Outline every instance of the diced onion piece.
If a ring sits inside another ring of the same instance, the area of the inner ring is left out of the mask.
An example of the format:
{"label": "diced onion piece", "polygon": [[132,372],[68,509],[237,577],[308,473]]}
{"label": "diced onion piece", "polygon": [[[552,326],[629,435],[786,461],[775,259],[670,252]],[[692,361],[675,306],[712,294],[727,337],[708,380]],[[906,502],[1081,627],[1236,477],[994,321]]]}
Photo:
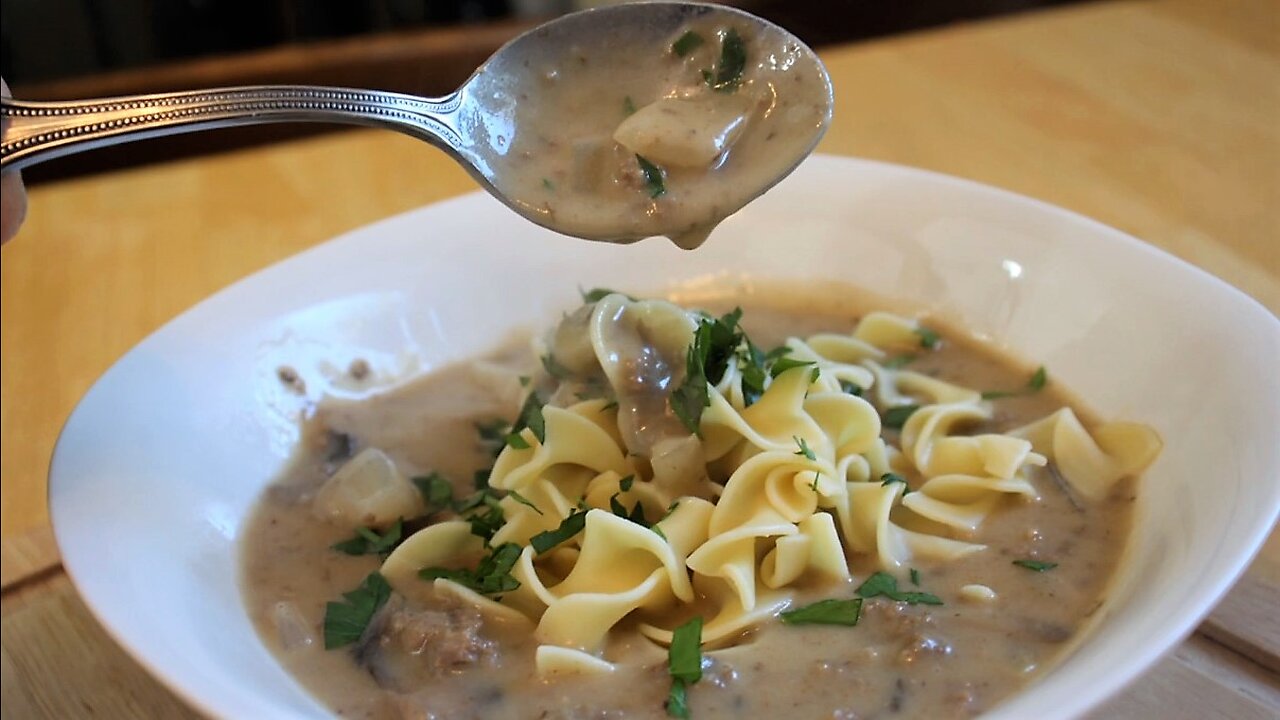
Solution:
{"label": "diced onion piece", "polygon": [[729,95],[709,93],[695,98],[663,98],[640,109],[624,120],[614,133],[614,140],[635,153],[660,166],[709,167],[733,144],[740,135],[752,110],[752,99],[746,93]]}
{"label": "diced onion piece", "polygon": [[960,587],[960,595],[967,601],[978,603],[988,603],[997,599],[997,593],[991,588],[985,585],[977,584],[970,584]]}
{"label": "diced onion piece", "polygon": [[313,512],[322,519],[348,525],[377,527],[389,525],[398,519],[417,516],[425,510],[424,502],[418,490],[397,468],[391,458],[377,448],[366,448],[350,460],[326,481],[314,498]]}
{"label": "diced onion piece", "polygon": [[286,651],[291,651],[315,645],[315,637],[309,625],[295,603],[290,601],[281,601],[274,604],[271,609],[271,619],[276,631],[281,647]]}

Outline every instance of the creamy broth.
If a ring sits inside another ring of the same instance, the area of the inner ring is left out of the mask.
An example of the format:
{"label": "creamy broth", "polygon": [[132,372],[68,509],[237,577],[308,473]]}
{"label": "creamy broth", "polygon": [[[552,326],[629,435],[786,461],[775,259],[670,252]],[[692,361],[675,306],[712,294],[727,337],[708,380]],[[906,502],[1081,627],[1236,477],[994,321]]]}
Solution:
{"label": "creamy broth", "polygon": [[793,169],[823,134],[831,114],[831,88],[825,72],[806,47],[776,27],[757,26],[738,13],[707,9],[703,16],[657,38],[630,25],[603,29],[590,43],[566,48],[551,60],[534,61],[518,94],[510,150],[495,162],[494,184],[539,223],[574,236],[624,243],[663,234],[686,249],[699,246],[714,227]]}
{"label": "creamy broth", "polygon": [[[245,531],[243,588],[250,615],[268,647],[307,689],[344,718],[662,718],[670,686],[666,650],[640,635],[636,617],[628,616],[610,632],[603,654],[617,665],[612,674],[539,677],[534,660],[537,644],[530,627],[477,609],[451,595],[424,602],[393,596],[358,643],[326,652],[321,639],[326,607],[380,566],[378,555],[347,556],[330,548],[353,534],[351,524],[319,520],[313,507],[318,491],[351,456],[367,446],[382,449],[407,476],[441,472],[461,495],[470,492],[472,473],[493,464],[492,450],[477,439],[476,423],[511,417],[523,391],[518,376],[534,373],[535,360],[516,348],[487,360],[449,366],[394,390],[364,399],[322,402],[305,425],[302,444],[288,469],[266,492]],[[985,543],[986,550],[946,561],[912,560],[912,573],[899,578],[901,589],[935,594],[942,605],[910,604],[876,596],[863,601],[861,618],[854,627],[787,625],[770,616],[718,649],[704,649],[703,678],[687,691],[691,718],[775,718],[968,717],[992,707],[1053,664],[1100,605],[1128,536],[1134,490],[1133,479],[1122,479],[1096,502],[1080,496],[1051,469],[1025,473],[1037,497],[1005,496],[970,539]],[[1023,389],[1031,370],[944,326],[929,324],[943,340],[908,366],[918,373],[975,389]],[[757,345],[770,349],[789,336],[851,332],[854,316],[819,312],[794,301],[788,308],[746,306],[743,324]],[[994,414],[965,433],[1004,432],[1070,405],[1089,428],[1099,423],[1052,381],[1043,389],[994,400]],[[848,581],[800,583],[788,608],[837,597],[849,598],[878,567],[873,555],[850,552]],[[1042,573],[1014,563],[1028,559],[1058,563]],[[971,587],[977,583],[995,590],[994,600],[979,599]],[[918,491],[920,477],[907,478]]]}

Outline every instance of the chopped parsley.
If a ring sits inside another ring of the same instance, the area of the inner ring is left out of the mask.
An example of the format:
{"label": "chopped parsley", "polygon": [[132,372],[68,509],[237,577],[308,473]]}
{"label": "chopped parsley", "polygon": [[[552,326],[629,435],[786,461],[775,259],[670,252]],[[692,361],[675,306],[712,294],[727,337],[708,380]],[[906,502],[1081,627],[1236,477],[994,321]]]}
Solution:
{"label": "chopped parsley", "polygon": [[774,361],[770,370],[771,377],[776,378],[783,373],[789,370],[800,367],[816,365],[815,361],[804,361],[787,357],[781,357]]}
{"label": "chopped parsley", "polygon": [[815,364],[782,358],[791,349],[783,347],[766,354],[752,343],[740,326],[741,308],[736,309],[718,318],[704,317],[700,322],[686,358],[686,376],[684,382],[671,395],[671,407],[690,432],[697,434],[702,410],[711,403],[707,384],[715,385],[721,381],[728,370],[730,362],[736,362],[741,374],[745,405],[750,406],[760,398],[770,377],[769,366],[773,363],[772,376],[791,368]]}
{"label": "chopped parsley", "polygon": [[910,574],[910,580],[914,586],[919,587],[920,585],[920,574],[918,570],[912,567],[909,572]]}
{"label": "chopped parsley", "polygon": [[664,704],[664,708],[669,716],[683,720],[687,720],[690,716],[687,699],[687,687],[685,682],[678,678],[673,678],[671,688],[667,699]]}
{"label": "chopped parsley", "polygon": [[665,183],[665,175],[664,170],[638,154],[635,156],[645,180],[645,185],[650,197],[655,198],[662,196],[666,192]]}
{"label": "chopped parsley", "polygon": [[1044,572],[1057,567],[1059,563],[1046,561],[1039,561],[1028,559],[1013,560],[1011,564],[1037,572]]}
{"label": "chopped parsley", "polygon": [[[476,422],[475,427],[480,437],[481,441],[489,443],[496,443],[503,440],[506,434],[509,423],[503,419],[499,418],[488,422]],[[529,378],[522,376],[522,384],[527,384]]]}
{"label": "chopped parsley", "polygon": [[482,559],[474,570],[434,567],[421,569],[418,574],[422,580],[448,579],[481,594],[488,595],[513,591],[520,586],[519,581],[510,574],[521,553],[521,547],[513,543],[504,543],[491,551],[489,555]]}
{"label": "chopped parsley", "polygon": [[901,483],[905,488],[903,493],[904,495],[912,491],[905,478],[899,474],[894,472],[886,472],[881,477],[881,486],[888,486],[894,483]]}
{"label": "chopped parsley", "polygon": [[742,380],[741,385],[744,397],[744,404],[748,407],[758,401],[763,394],[768,377],[765,367],[768,357],[744,336],[745,344],[739,348],[737,358]]}
{"label": "chopped parsley", "polygon": [[619,480],[619,492],[612,495],[609,500],[610,508],[614,515],[629,520],[647,528],[650,524],[645,516],[642,503],[638,500],[629,512],[619,498],[621,493],[630,491],[634,484],[635,475],[627,475]]}
{"label": "chopped parsley", "polygon": [[323,623],[324,645],[326,650],[338,648],[358,641],[375,614],[390,597],[391,589],[384,577],[379,572],[374,571],[364,579],[359,587],[343,594],[344,601],[331,601],[326,604],[325,615]]}
{"label": "chopped parsley", "polygon": [[711,404],[704,364],[707,353],[706,345],[709,335],[702,330],[707,326],[705,322],[699,326],[686,355],[686,369],[684,381],[670,394],[669,403],[671,409],[688,431],[696,435],[700,433],[700,422],[703,410]]}
{"label": "chopped parsley", "polygon": [[747,408],[759,401],[763,394],[764,390],[765,375],[763,369],[756,366],[749,366],[743,370],[742,379],[742,387],[744,398],[744,404]]}
{"label": "chopped parsley", "polygon": [[1044,388],[1047,384],[1048,380],[1047,370],[1044,366],[1040,366],[1032,375],[1024,387],[1018,390],[998,391],[985,391],[981,393],[982,399],[989,400],[1033,394],[1038,392]]}
{"label": "chopped parsley", "polygon": [[629,512],[619,499],[619,493],[614,493],[609,500],[610,508],[613,514],[624,519],[629,519]]}
{"label": "chopped parsley", "polygon": [[[453,507],[454,511],[460,514],[473,510],[486,504],[491,494],[488,490],[481,490],[472,494],[466,498],[453,503]],[[496,497],[491,501],[496,502]]]}
{"label": "chopped parsley", "polygon": [[487,544],[505,522],[505,516],[497,496],[486,489],[479,491],[469,498],[458,505],[456,511],[460,514],[464,512],[472,512],[464,518],[469,522],[472,534],[482,538]]}
{"label": "chopped parsley", "polygon": [[623,108],[624,114],[628,116],[633,114],[638,110],[632,98],[629,95],[624,97],[623,104]]}
{"label": "chopped parsley", "polygon": [[549,191],[554,191],[555,187],[554,183],[548,178],[543,177],[542,182],[543,188]]}
{"label": "chopped parsley", "polygon": [[731,28],[725,31],[722,41],[720,59],[713,70],[705,70],[703,74],[704,80],[712,89],[722,92],[734,92],[741,83],[746,64],[746,52],[745,43],[735,29]]}
{"label": "chopped parsley", "polygon": [[780,613],[780,617],[784,624],[798,625],[811,624],[856,626],[858,622],[863,601],[860,597],[852,599],[827,599],[799,608]]}
{"label": "chopped parsley", "polygon": [[532,430],[536,438],[540,443],[545,442],[545,421],[542,410],[543,402],[535,392],[530,392],[524,403],[508,438],[509,444],[512,435],[517,435],[525,428]]}
{"label": "chopped parsley", "polygon": [[[507,437],[510,432],[511,424],[506,419],[498,418],[487,422],[476,422],[475,427],[479,436],[481,446],[487,449],[495,459],[507,444]],[[527,386],[528,378],[521,377],[521,386]]]}
{"label": "chopped parsley", "polygon": [[533,536],[530,540],[530,544],[537,554],[542,554],[572,538],[584,529],[588,510],[579,510],[564,518],[559,526],[554,530],[543,531]]}
{"label": "chopped parsley", "polygon": [[793,454],[802,456],[812,461],[816,461],[816,456],[812,449],[808,445],[805,439],[799,436],[793,436],[793,439],[798,443],[799,450]]}
{"label": "chopped parsley", "polygon": [[899,602],[905,602],[911,605],[921,604],[936,605],[943,605],[941,599],[931,593],[903,591],[898,590],[896,577],[884,572],[877,572],[872,575],[857,588],[856,594],[863,598],[870,598],[878,596],[883,596]]}
{"label": "chopped parsley", "polygon": [[765,360],[769,362],[775,361],[789,354],[793,351],[791,347],[783,345],[770,350],[765,356]]}
{"label": "chopped parsley", "polygon": [[1038,391],[1044,388],[1048,381],[1047,369],[1043,365],[1038,367],[1029,380],[1027,387],[1033,391]]}
{"label": "chopped parsley", "polygon": [[[412,479],[428,505],[429,512],[452,510],[470,523],[472,533],[484,539],[486,544],[505,522],[505,516],[500,504],[501,497],[490,489],[488,483],[491,469],[476,470],[474,481],[477,491],[460,500],[454,498],[454,490],[452,484],[437,472]],[[505,493],[517,502],[529,507],[541,515],[543,511],[517,491],[509,491]],[[334,547],[344,551],[349,542],[354,550],[356,538],[341,543],[344,548]],[[380,541],[393,547],[399,540],[387,540],[385,534]],[[369,531],[356,530],[359,536]],[[372,543],[372,537],[367,537],[364,541]],[[393,527],[388,534],[397,529]],[[372,550],[369,552],[386,552]]]}
{"label": "chopped parsley", "polygon": [[506,444],[509,446],[518,450],[526,450],[532,448],[529,444],[519,432],[512,432],[506,436]]}
{"label": "chopped parsley", "polygon": [[642,503],[638,500],[629,512],[619,499],[619,494],[615,493],[610,499],[610,508],[613,514],[617,516],[635,523],[647,528],[650,526],[645,516]]}
{"label": "chopped parsley", "polygon": [[910,404],[911,405],[898,406],[890,408],[883,413],[882,418],[882,425],[887,428],[896,429],[901,429],[913,413],[920,409],[920,405]]}
{"label": "chopped parsley", "polygon": [[671,46],[671,51],[677,56],[682,58],[705,43],[705,39],[698,33],[692,30],[688,30],[681,35]]}
{"label": "chopped parsley", "polygon": [[403,537],[403,518],[400,518],[381,535],[371,528],[361,527],[356,528],[354,537],[337,543],[331,546],[333,549],[348,555],[380,555],[390,553]]}
{"label": "chopped parsley", "polygon": [[924,326],[920,326],[913,331],[920,339],[920,347],[932,350],[938,346],[941,340],[941,336],[935,331]]}
{"label": "chopped parsley", "polygon": [[689,717],[687,701],[687,686],[699,681],[702,675],[701,635],[703,622],[701,617],[694,617],[674,630],[668,653],[668,666],[669,674],[672,678],[672,687],[665,708],[669,716],[685,719]]}
{"label": "chopped parsley", "polygon": [[514,490],[509,490],[506,494],[517,502],[530,508],[540,515],[544,514],[542,510],[538,508],[535,504]]}
{"label": "chopped parsley", "polygon": [[746,339],[738,324],[742,314],[740,307],[719,318],[704,318],[700,321],[686,355],[686,369],[684,381],[672,393],[669,400],[672,410],[691,433],[698,434],[703,410],[711,404],[708,385],[720,382],[728,368],[729,361],[737,356],[738,347]]}
{"label": "chopped parsley", "polygon": [[864,392],[864,388],[854,383],[847,381],[840,381],[840,386],[843,392],[854,396],[861,397]]}
{"label": "chopped parsley", "polygon": [[703,320],[707,327],[708,338],[707,351],[704,361],[705,372],[709,383],[716,384],[721,380],[728,369],[728,364],[736,355],[738,348],[746,337],[739,324],[743,313],[740,307],[735,309],[717,319]]}
{"label": "chopped parsley", "polygon": [[669,542],[668,538],[658,525],[654,524],[650,529],[661,538],[665,542]]}
{"label": "chopped parsley", "polygon": [[431,474],[421,477],[415,477],[411,480],[419,490],[428,506],[429,511],[438,511],[449,509],[453,506],[453,485],[438,473],[432,472]]}
{"label": "chopped parsley", "polygon": [[668,654],[668,666],[670,675],[690,683],[697,683],[702,677],[701,656],[701,636],[703,621],[701,617],[694,617],[674,630]]}
{"label": "chopped parsley", "polygon": [[813,491],[816,493],[818,492],[820,476],[819,472],[815,470],[813,481],[809,487]]}
{"label": "chopped parsley", "polygon": [[706,383],[714,385],[721,381],[731,362],[736,362],[740,375],[745,406],[753,405],[763,394],[769,378],[791,368],[815,363],[783,359],[792,350],[784,346],[765,354],[755,345],[740,327],[741,308],[736,309],[718,318],[706,317],[700,322],[686,362],[686,377],[684,383],[672,395],[672,409],[691,432],[697,433],[702,410],[710,404],[710,397],[705,388]]}

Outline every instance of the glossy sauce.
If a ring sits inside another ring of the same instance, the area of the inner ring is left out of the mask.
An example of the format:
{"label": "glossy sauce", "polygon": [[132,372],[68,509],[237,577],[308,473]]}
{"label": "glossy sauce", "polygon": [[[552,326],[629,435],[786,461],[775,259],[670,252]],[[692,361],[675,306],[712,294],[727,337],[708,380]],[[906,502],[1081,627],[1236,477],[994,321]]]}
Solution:
{"label": "glossy sauce", "polygon": [[601,29],[604,36],[533,65],[515,107],[514,138],[494,178],[495,185],[539,223],[570,235],[616,242],[628,242],[663,234],[683,248],[697,247],[718,223],[790,172],[814,146],[830,121],[831,89],[827,75],[810,51],[788,34],[770,26],[759,27],[734,13],[721,11],[694,20],[657,39],[628,26]]}
{"label": "glossy sauce", "polygon": [[[471,472],[492,462],[476,440],[474,421],[510,416],[515,375],[528,370],[519,354],[506,354],[496,365],[454,365],[384,395],[320,406],[306,428],[306,439],[290,469],[267,491],[245,533],[243,586],[247,607],[266,644],[303,685],[342,716],[368,718],[662,718],[669,686],[665,651],[638,637],[624,621],[613,634],[608,656],[625,658],[613,676],[540,679],[533,674],[535,642],[528,633],[445,602],[424,610],[452,626],[452,637],[395,632],[395,638],[427,641],[410,671],[351,649],[325,651],[318,640],[326,603],[357,585],[379,562],[377,556],[349,557],[328,549],[351,534],[350,528],[318,521],[309,510],[310,497],[336,467],[334,438],[344,438],[338,456],[368,445],[384,449],[409,473],[438,470],[453,480],[459,492],[469,491]],[[969,717],[993,706],[1052,665],[1100,604],[1129,532],[1134,484],[1123,480],[1106,500],[1091,504],[1071,496],[1048,472],[1029,474],[1040,497],[1035,502],[1006,498],[974,537],[990,549],[949,563],[918,563],[920,589],[940,596],[943,606],[913,606],[876,599],[866,601],[857,627],[763,625],[752,631],[740,646],[709,652],[704,678],[689,691],[692,718],[918,718]],[[911,369],[978,389],[1021,387],[1029,370],[934,324],[944,337],[943,348],[914,362]],[[816,312],[797,302],[784,310],[747,306],[743,324],[763,347],[818,331],[849,332],[853,317]],[[1092,416],[1051,384],[1045,392],[997,401],[995,419],[974,431],[1003,431],[1070,404],[1088,425]],[[851,597],[857,580],[848,586],[805,587],[796,605],[836,596]],[[967,599],[960,589],[975,582],[994,588],[999,595],[992,603]],[[1011,563],[1032,556],[1059,562],[1052,572],[1033,572]],[[860,581],[873,570],[866,559],[853,555],[849,568]]]}

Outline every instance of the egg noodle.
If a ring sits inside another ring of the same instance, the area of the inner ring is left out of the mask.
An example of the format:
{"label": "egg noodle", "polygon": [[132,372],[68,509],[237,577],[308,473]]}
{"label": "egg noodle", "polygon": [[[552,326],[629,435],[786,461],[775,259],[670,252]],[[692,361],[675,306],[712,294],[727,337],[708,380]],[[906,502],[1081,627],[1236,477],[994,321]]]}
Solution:
{"label": "egg noodle", "polygon": [[[863,316],[851,333],[789,337],[761,374],[758,351],[745,336],[703,381],[695,354],[700,334],[715,331],[715,319],[663,301],[637,300],[612,292],[567,318],[539,350],[555,362],[525,389],[539,407],[541,422],[515,430],[498,457],[488,484],[501,492],[502,523],[487,542],[464,517],[430,525],[409,536],[386,558],[380,571],[393,590],[411,599],[444,592],[475,606],[487,616],[528,625],[537,642],[537,673],[609,673],[619,660],[608,653],[609,632],[625,618],[633,617],[641,634],[660,646],[670,645],[674,629],[693,615],[703,616],[702,647],[715,649],[740,643],[745,632],[789,607],[801,586],[851,580],[849,557],[868,556],[879,570],[905,579],[913,560],[946,561],[988,550],[971,538],[1005,497],[1036,499],[1028,473],[1055,472],[1076,494],[1097,501],[1121,478],[1143,469],[1159,451],[1160,439],[1145,425],[1112,422],[1087,431],[1069,407],[1006,433],[964,434],[964,428],[992,419],[993,409],[983,393],[907,369],[894,359],[928,346],[930,332],[911,319],[878,311]],[[464,566],[509,543],[520,548],[509,573],[519,585],[501,592],[482,594],[447,577],[423,580],[422,568]],[[598,398],[580,391],[593,377],[608,384]],[[680,414],[682,391],[693,399]],[[969,586],[976,597],[990,591],[980,586]]]}

